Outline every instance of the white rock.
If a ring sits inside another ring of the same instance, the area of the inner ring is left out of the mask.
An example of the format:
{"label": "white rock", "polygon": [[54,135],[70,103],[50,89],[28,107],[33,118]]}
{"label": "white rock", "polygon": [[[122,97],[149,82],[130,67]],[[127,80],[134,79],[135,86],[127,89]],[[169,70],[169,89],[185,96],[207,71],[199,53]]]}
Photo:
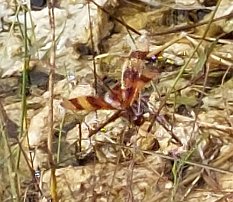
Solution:
{"label": "white rock", "polygon": [[[64,62],[67,68],[71,63],[74,67],[74,60],[77,60],[77,57],[73,58],[74,53],[69,49],[73,47],[74,44],[85,44],[86,46],[90,46],[90,27],[88,11],[88,4],[80,4],[76,3],[75,5],[70,4],[63,8],[54,8],[55,20],[55,24],[56,42],[57,48],[56,52],[57,60],[57,67],[64,67]],[[31,41],[30,53],[32,59],[38,59],[40,60],[46,58],[51,45],[51,29],[49,21],[49,15],[48,8],[45,8],[39,11],[31,11],[27,13],[27,22],[28,36]],[[109,35],[112,28],[113,24],[108,21],[108,15],[97,8],[94,4],[90,4],[90,10],[91,22],[93,33],[93,38],[95,46],[95,50],[98,51],[98,43],[105,37]],[[0,37],[0,43],[3,43],[3,47],[6,48],[5,52],[13,52],[9,48],[13,49],[8,44],[7,38],[2,39],[2,41]],[[116,5],[114,0],[100,0],[95,2],[102,6],[106,4]],[[10,60],[14,63],[17,58],[10,55],[4,55],[0,54],[0,57],[3,56]],[[24,20],[24,14],[19,12],[18,18],[23,28]],[[0,69],[3,69],[3,73],[12,66],[5,62],[5,65],[1,65]],[[14,44],[14,50],[16,46],[24,47],[22,41],[20,41]],[[16,16],[12,16],[8,18],[8,21],[17,22]],[[3,53],[0,46],[0,53]],[[19,67],[18,71],[21,69]],[[22,50],[20,53],[22,54]]]}
{"label": "white rock", "polygon": [[[47,139],[48,133],[49,135],[49,130],[48,117],[50,112],[49,110],[49,106],[45,106],[40,112],[33,117],[32,118],[29,127],[28,132],[29,142],[29,146],[32,147],[36,147],[39,145],[43,144]],[[60,101],[58,100],[54,100],[54,126],[59,124],[61,122],[63,115],[64,117],[64,112],[61,107],[60,105]]]}

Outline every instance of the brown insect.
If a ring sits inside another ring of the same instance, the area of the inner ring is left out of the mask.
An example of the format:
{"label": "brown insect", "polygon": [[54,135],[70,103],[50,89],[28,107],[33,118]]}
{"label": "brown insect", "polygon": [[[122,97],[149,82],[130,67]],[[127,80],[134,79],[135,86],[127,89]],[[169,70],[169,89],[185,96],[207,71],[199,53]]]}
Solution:
{"label": "brown insect", "polygon": [[127,66],[123,73],[122,79],[123,83],[118,82],[111,88],[109,88],[109,91],[102,96],[99,95],[95,96],[82,96],[68,100],[66,99],[63,100],[62,105],[64,108],[72,110],[86,110],[91,111],[105,109],[114,110],[118,110],[118,116],[123,116],[135,124],[140,125],[141,123],[142,116],[144,112],[143,105],[146,106],[147,100],[143,97],[139,100],[142,104],[142,106],[139,106],[138,101],[139,95],[144,86],[153,79],[158,77],[158,70],[151,70],[142,67],[143,61],[148,53],[148,52],[139,51],[135,51],[131,53]]}
{"label": "brown insect", "polygon": [[[148,52],[139,51],[135,51],[130,54],[129,60],[125,69],[123,73],[122,79],[123,83],[118,82],[103,95],[91,96],[82,96],[68,100],[66,99],[63,100],[62,105],[64,108],[72,110],[83,110],[92,111],[104,109],[111,110],[117,110],[117,112],[110,117],[106,122],[98,126],[95,130],[90,130],[89,137],[97,133],[100,129],[104,127],[109,123],[115,120],[121,116],[138,126],[142,125],[144,121],[143,115],[147,112],[149,112],[148,101],[148,97],[140,96],[141,91],[147,83],[154,79],[158,78],[159,74],[157,70],[153,69],[149,69],[145,67],[145,61],[143,60],[148,60],[150,58],[147,58]],[[172,138],[180,145],[183,145],[172,131],[171,132],[163,122],[157,113],[153,115],[158,123],[163,126],[166,131],[168,131]]]}

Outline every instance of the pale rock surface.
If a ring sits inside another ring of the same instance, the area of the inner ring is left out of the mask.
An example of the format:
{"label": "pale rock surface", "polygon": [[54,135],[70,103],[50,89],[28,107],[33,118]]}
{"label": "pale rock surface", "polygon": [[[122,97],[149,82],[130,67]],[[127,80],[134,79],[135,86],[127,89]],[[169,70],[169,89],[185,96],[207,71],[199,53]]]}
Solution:
{"label": "pale rock surface", "polygon": [[[90,48],[91,41],[90,38],[90,27],[88,11],[88,4],[84,4],[78,2],[74,4],[70,4],[66,3],[63,7],[58,8],[54,8],[56,32],[57,49],[56,53],[57,59],[57,67],[75,67],[75,61],[79,56],[74,49],[77,44],[82,44]],[[48,8],[47,7],[39,11],[31,11],[27,13],[27,22],[28,36],[31,41],[30,53],[32,58],[42,60],[47,58],[49,50],[51,46],[51,30],[49,20]],[[5,59],[0,63],[0,68],[4,74],[8,76],[20,70],[21,68],[21,64],[15,63],[21,58],[15,57],[16,53],[23,53],[19,49],[23,47],[23,42],[18,39],[20,38],[7,34],[0,38],[0,43],[4,43],[2,49],[0,56],[4,56]],[[93,38],[95,46],[95,49],[98,53],[98,43],[105,37],[109,35],[113,25],[112,23],[108,21],[108,17],[106,13],[97,8],[94,4],[90,3],[90,8],[91,24],[93,32]],[[113,8],[118,4],[115,0],[102,0],[96,2],[101,6],[109,5]],[[17,22],[16,16],[9,17],[5,14],[6,21],[14,23]],[[19,12],[18,18],[20,23],[24,26],[24,14]],[[12,42],[12,37],[14,40],[14,46],[8,43]],[[14,71],[11,70],[12,66],[14,67]]]}

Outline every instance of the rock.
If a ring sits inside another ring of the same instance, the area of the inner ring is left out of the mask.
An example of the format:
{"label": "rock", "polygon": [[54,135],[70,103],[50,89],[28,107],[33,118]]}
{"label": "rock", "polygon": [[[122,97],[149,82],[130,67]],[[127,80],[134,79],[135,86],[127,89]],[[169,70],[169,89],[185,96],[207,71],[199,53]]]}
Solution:
{"label": "rock", "polygon": [[[63,69],[65,62],[66,68],[70,66],[75,67],[75,61],[80,56],[76,52],[80,43],[90,48],[91,46],[89,17],[88,4],[83,4],[77,3],[75,4],[67,4],[63,7],[58,8],[54,8],[57,47],[56,54],[57,58],[56,63],[57,68],[62,67]],[[49,20],[48,8],[46,7],[39,11],[31,11],[27,13],[27,24],[28,36],[30,39],[30,51],[31,59],[37,59],[41,60],[46,59],[51,46],[51,30]],[[19,72],[21,68],[21,64],[18,63],[23,59],[16,57],[23,53],[22,48],[23,46],[21,38],[13,35],[11,40],[8,40],[9,36],[8,34],[0,39],[0,41],[3,45],[0,52],[5,53],[5,55],[0,54],[0,56],[4,56],[0,64],[0,68],[4,74],[14,67],[14,72]],[[110,31],[114,25],[109,21],[109,16],[94,5],[95,4],[90,3],[90,16],[91,16],[93,39],[95,47],[94,48],[97,53],[98,51],[98,45],[101,40],[110,34]],[[117,5],[115,0],[104,0],[96,2],[101,6],[110,5],[112,9]],[[19,12],[18,19],[20,24],[24,24],[24,14]],[[7,18],[8,21],[14,23],[17,21],[15,15]]]}

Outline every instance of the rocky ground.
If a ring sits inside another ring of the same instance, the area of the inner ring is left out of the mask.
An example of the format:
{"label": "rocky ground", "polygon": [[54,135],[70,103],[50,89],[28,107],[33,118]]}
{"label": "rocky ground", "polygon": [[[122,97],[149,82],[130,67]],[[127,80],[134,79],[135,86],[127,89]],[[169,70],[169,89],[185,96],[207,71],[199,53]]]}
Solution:
{"label": "rocky ground", "polygon": [[[233,28],[233,4],[230,0],[214,1],[203,0],[171,1],[140,0],[136,1],[118,0],[100,0],[88,3],[80,0],[66,1],[57,1],[54,9],[56,38],[56,68],[54,78],[53,116],[54,122],[53,155],[56,166],[57,193],[60,201],[184,201],[192,202],[199,201],[231,201],[233,188],[232,181],[233,168],[232,164],[233,146],[232,142],[233,124],[233,82],[232,78],[233,50],[232,32]],[[44,1],[32,1],[33,6],[13,1],[0,0],[0,106],[1,130],[0,195],[2,201],[12,200],[12,186],[9,176],[17,175],[20,197],[28,201],[48,201],[51,197],[50,181],[51,175],[48,159],[47,139],[50,128],[48,118],[50,113],[49,102],[49,60],[52,46],[49,10]],[[91,132],[110,118],[117,110],[100,110],[96,111],[80,110],[73,111],[64,109],[61,104],[64,99],[95,95],[96,90],[94,83],[96,77],[100,78],[97,87],[98,93],[103,97],[106,93],[106,85],[111,87],[118,81],[122,81],[122,74],[131,52],[138,51],[148,51],[147,57],[154,60],[144,60],[140,63],[143,68],[157,69],[158,75],[143,88],[142,96],[148,97],[143,123],[139,127],[121,115],[90,136]],[[26,72],[28,73],[26,91],[26,114],[22,104],[23,75],[26,55],[30,59]],[[22,152],[21,159],[17,154],[18,148]],[[27,44],[25,49],[25,32],[27,36]]]}

